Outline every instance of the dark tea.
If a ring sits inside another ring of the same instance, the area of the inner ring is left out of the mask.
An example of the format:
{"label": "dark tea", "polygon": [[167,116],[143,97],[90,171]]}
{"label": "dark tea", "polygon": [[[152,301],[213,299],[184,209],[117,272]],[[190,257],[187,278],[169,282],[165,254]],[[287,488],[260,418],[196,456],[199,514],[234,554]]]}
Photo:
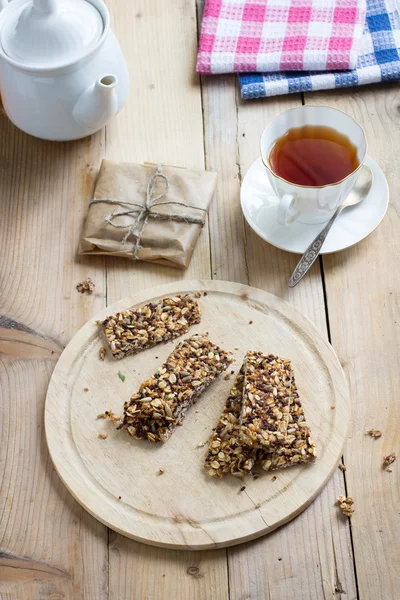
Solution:
{"label": "dark tea", "polygon": [[327,126],[315,126],[307,125],[302,127],[290,129],[287,133],[276,141],[270,153],[269,160],[271,167],[275,174],[292,183],[309,187],[326,185],[341,181],[359,166],[356,146],[352,144],[348,137]]}

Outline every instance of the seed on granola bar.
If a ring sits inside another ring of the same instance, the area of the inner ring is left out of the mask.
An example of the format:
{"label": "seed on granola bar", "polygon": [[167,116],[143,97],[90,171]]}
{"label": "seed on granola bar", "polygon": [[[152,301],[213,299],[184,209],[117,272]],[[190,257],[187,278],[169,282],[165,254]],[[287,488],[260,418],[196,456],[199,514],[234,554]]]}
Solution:
{"label": "seed on granola bar", "polygon": [[285,439],[289,418],[290,404],[299,398],[290,361],[282,359],[274,355],[249,350],[245,359],[245,374],[241,415],[240,420],[241,427],[240,432],[243,443],[255,448],[271,448]]}
{"label": "seed on granola bar", "polygon": [[140,307],[118,312],[102,321],[97,322],[111,350],[113,357],[118,360],[141,351],[162,342],[166,342],[186,333],[190,326],[200,322],[200,313],[197,301],[188,295],[184,295],[171,298],[165,298],[157,303],[149,303]]}
{"label": "seed on granola bar", "polygon": [[195,402],[207,386],[213,382],[217,376],[227,368],[232,359],[230,355],[211,342],[206,334],[196,334],[178,344],[166,361],[151,378],[142,383],[139,389],[124,406],[123,426],[135,439],[147,439],[154,442],[167,440],[178,425],[180,425],[187,411]]}

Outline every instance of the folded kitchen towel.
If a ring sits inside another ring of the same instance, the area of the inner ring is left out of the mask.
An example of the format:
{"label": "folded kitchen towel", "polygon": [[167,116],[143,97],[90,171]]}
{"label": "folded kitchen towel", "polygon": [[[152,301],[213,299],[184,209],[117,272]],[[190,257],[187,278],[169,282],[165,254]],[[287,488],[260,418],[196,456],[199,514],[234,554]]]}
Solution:
{"label": "folded kitchen towel", "polygon": [[309,70],[354,69],[357,61],[359,41],[362,33],[365,17],[365,0],[206,0],[202,22],[197,64],[197,73],[210,74],[241,72],[269,72]]}
{"label": "folded kitchen towel", "polygon": [[359,57],[356,68],[352,71],[285,73],[257,73],[239,75],[241,94],[244,99],[251,99],[291,93],[350,87],[382,82],[400,80],[400,0],[367,0],[367,10],[364,31],[360,41]]}

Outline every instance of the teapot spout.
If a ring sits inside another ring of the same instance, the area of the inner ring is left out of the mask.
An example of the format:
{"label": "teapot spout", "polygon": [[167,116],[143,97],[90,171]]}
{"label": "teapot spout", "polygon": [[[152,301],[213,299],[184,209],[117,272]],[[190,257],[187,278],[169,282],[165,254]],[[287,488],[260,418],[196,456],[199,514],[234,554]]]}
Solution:
{"label": "teapot spout", "polygon": [[73,117],[79,124],[85,126],[94,132],[102,128],[114,117],[118,110],[118,97],[115,89],[118,83],[117,76],[110,74],[101,77],[83,92],[76,103],[73,112]]}

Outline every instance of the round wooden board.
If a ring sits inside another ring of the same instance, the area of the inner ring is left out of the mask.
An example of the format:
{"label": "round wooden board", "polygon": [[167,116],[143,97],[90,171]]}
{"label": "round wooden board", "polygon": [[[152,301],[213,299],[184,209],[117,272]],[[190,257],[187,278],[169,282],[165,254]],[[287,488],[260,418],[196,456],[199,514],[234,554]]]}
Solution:
{"label": "round wooden board", "polygon": [[[340,459],[350,419],[350,404],[345,377],[334,351],[307,319],[279,298],[260,290],[234,283],[217,281],[182,281],[139,292],[133,297],[111,305],[82,327],[65,349],[53,373],[46,400],[45,420],[47,441],[52,459],[62,480],[79,503],[96,518],[117,532],[142,542],[171,548],[204,549],[228,546],[253,539],[269,532],[296,516],[310,504],[326,483]],[[171,295],[202,292],[199,302],[202,313],[201,324],[190,329],[190,333],[208,332],[212,341],[233,352],[236,360],[232,367],[236,373],[247,350],[254,349],[277,354],[292,361],[301,399],[320,456],[315,464],[293,467],[272,473],[262,472],[257,480],[248,477],[243,481],[228,475],[222,480],[208,477],[202,463],[208,446],[198,447],[199,442],[206,442],[217,422],[234,379],[226,380],[222,376],[210,386],[188,413],[184,422],[164,445],[135,440],[123,431],[117,431],[112,421],[96,420],[96,415],[110,408],[120,416],[124,403],[167,357],[179,339],[116,362],[108,354],[104,362],[99,361],[99,350],[102,344],[95,321],[120,310]],[[107,439],[98,439],[98,433],[107,433]],[[119,371],[127,377],[123,383],[118,375]],[[243,483],[247,488],[240,492]]]}

